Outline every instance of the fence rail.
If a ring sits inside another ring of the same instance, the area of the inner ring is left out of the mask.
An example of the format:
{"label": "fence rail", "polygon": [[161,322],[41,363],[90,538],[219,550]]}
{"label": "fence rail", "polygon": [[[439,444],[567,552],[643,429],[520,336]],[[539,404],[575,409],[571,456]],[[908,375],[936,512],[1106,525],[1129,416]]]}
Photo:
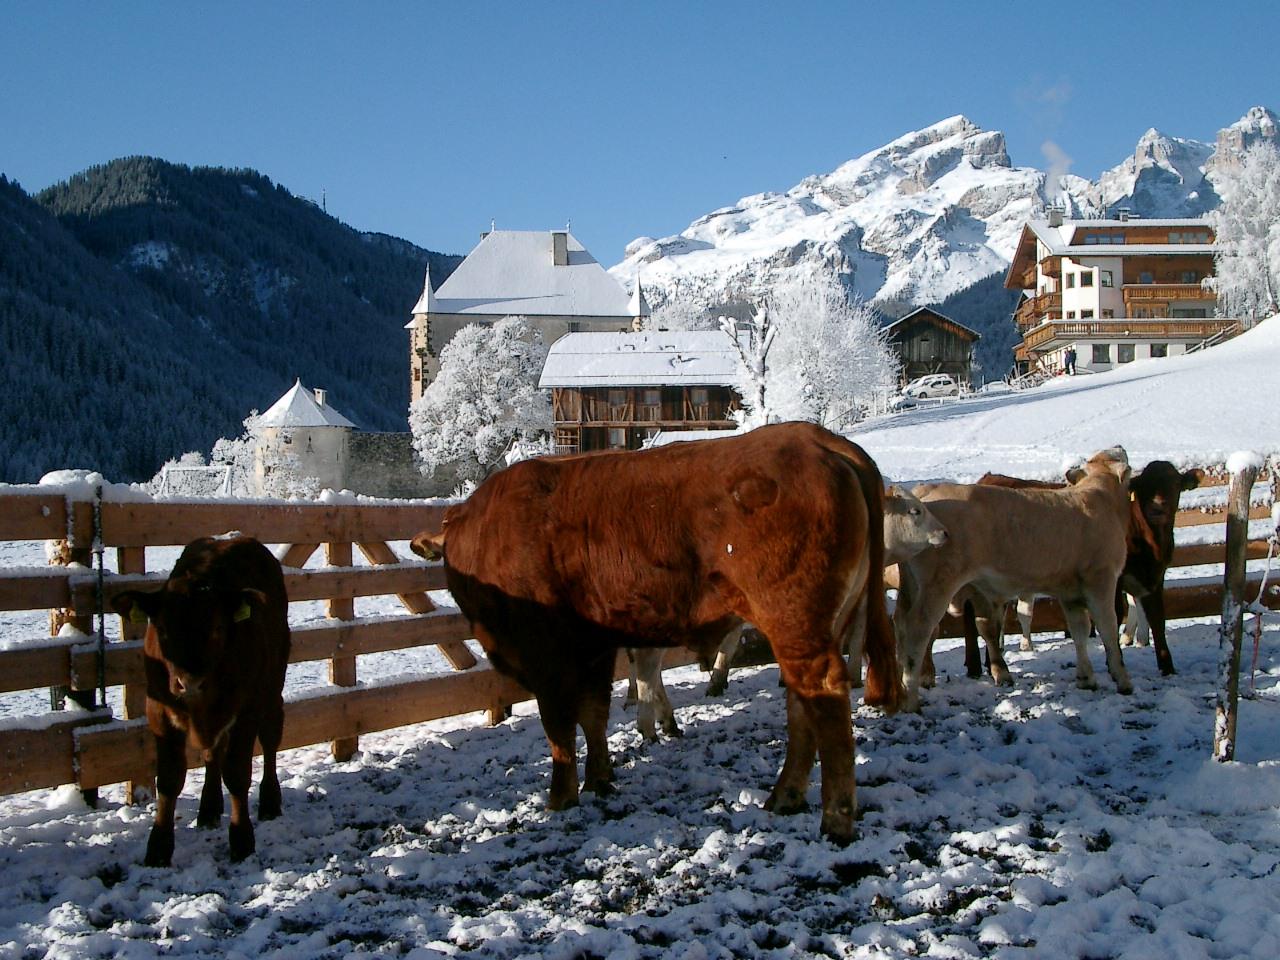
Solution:
{"label": "fence rail", "polygon": [[[515,683],[478,663],[466,644],[471,634],[464,617],[452,609],[436,609],[427,592],[445,587],[442,566],[399,557],[388,544],[440,526],[444,506],[421,504],[170,503],[162,501],[106,502],[98,505],[102,547],[116,550],[120,572],[103,576],[103,600],[141,583],[161,583],[166,572],[146,570],[146,549],[180,546],[198,537],[239,531],[278,546],[290,602],[327,601],[327,619],[293,628],[291,662],[329,661],[331,683],[292,695],[286,704],[284,748],[329,742],[336,757],[350,756],[361,734],[483,710],[495,721],[530,695]],[[106,644],[102,662],[107,686],[124,688],[125,717],[113,717],[106,709],[41,715],[0,721],[0,795],[70,783],[86,788],[126,781],[145,783],[154,767],[154,747],[140,712],[145,670],[136,628],[123,623],[120,640]],[[99,652],[96,640],[84,630],[0,648],[0,694],[62,686],[90,691],[98,685]],[[94,504],[36,488],[0,491],[0,541],[62,540],[67,557],[84,559],[93,542]],[[0,570],[0,611],[50,610],[51,621],[87,625],[99,601],[97,576],[82,565]],[[357,684],[356,656],[436,645],[456,672],[384,683]],[[1171,617],[1212,615],[1221,609],[1222,583],[1197,581],[1167,588],[1165,605]],[[1223,563],[1224,543],[1178,546],[1174,566]],[[397,596],[405,611],[401,615],[355,617],[355,597]],[[1225,523],[1225,506],[1179,511],[1178,526]],[[1037,606],[1035,629],[1061,627],[1055,607]],[[673,650],[666,658],[667,667],[693,662],[692,654]],[[948,618],[941,624],[941,636],[962,636],[961,623]],[[329,565],[319,570],[302,567],[321,548]],[[1250,542],[1250,558],[1266,556],[1265,541]],[[1255,504],[1250,517],[1269,517],[1269,507]],[[370,566],[351,564],[357,549]],[[1206,483],[1218,484],[1219,470]]]}

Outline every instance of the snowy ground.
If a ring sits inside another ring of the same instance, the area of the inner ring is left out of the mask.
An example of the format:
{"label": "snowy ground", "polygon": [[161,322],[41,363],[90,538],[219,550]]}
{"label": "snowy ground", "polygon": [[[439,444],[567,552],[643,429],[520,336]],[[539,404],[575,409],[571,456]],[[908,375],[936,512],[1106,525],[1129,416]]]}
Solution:
{"label": "snowy ground", "polygon": [[[95,812],[70,788],[0,798],[0,958],[189,955],[336,957],[345,955],[515,957],[935,956],[1188,958],[1280,956],[1280,621],[1272,617],[1263,637],[1255,700],[1243,703],[1238,760],[1225,766],[1209,760],[1217,641],[1212,622],[1180,622],[1169,633],[1178,676],[1161,679],[1149,650],[1127,651],[1135,695],[1076,690],[1069,643],[1044,637],[1031,654],[1007,651],[1017,682],[1010,690],[966,679],[954,643],[939,654],[940,682],[917,717],[857,710],[861,838],[843,851],[817,838],[817,811],[783,819],[760,809],[783,758],[784,709],[774,667],[737,671],[726,699],[707,701],[696,669],[673,671],[668,681],[686,737],[645,747],[631,718],[615,708],[610,740],[619,792],[558,815],[543,808],[550,766],[540,726],[529,705],[496,729],[471,716],[364,737],[354,760],[337,765],[320,746],[282,755],[285,818],[258,826],[258,855],[237,866],[227,860],[225,834],[193,827],[201,774],[193,771],[178,810],[182,820],[173,870],[140,867],[151,810],[123,806],[116,787]],[[1221,461],[1235,449],[1280,450],[1280,410],[1266,390],[1280,364],[1280,320],[1213,351],[1057,383],[1019,395],[965,401],[867,424],[855,435],[892,477],[971,479],[985,470],[1056,477],[1063,459],[1121,442],[1137,466],[1157,456],[1185,464]],[[359,659],[362,679],[447,670],[434,648]],[[43,635],[43,613],[0,614],[0,636],[6,644]],[[0,567],[43,564],[40,544],[0,544]],[[44,710],[41,693],[0,696],[0,717]],[[321,681],[323,664],[291,667],[291,691]],[[292,605],[295,624],[324,616],[316,603]],[[395,600],[358,600],[360,614],[392,612]],[[1181,530],[1179,542],[1203,541],[1211,527]],[[152,550],[147,562],[159,569],[174,558]]]}
{"label": "snowy ground", "polygon": [[817,810],[784,819],[759,808],[782,760],[784,713],[775,667],[738,671],[726,700],[707,700],[693,668],[672,672],[672,693],[686,736],[645,748],[623,711],[616,709],[609,743],[618,765],[618,794],[557,815],[543,808],[550,767],[539,723],[527,710],[492,730],[461,719],[365,737],[354,761],[335,765],[319,747],[283,756],[284,819],[259,826],[259,854],[240,865],[227,862],[224,834],[193,827],[200,776],[193,776],[183,800],[174,870],[141,868],[149,812],[108,802],[89,812],[72,789],[13,797],[0,804],[0,862],[7,894],[0,902],[0,957],[51,957],[189,955],[337,957],[361,951],[380,956],[563,957],[911,956],[962,957],[1276,957],[1280,952],[1280,664],[1275,623],[1268,628],[1256,701],[1244,703],[1239,761],[1225,767],[1210,760],[1216,632],[1211,625],[1180,624],[1170,635],[1180,675],[1162,680],[1149,649],[1128,652],[1136,694],[1076,690],[1069,644],[1047,639],[1032,654],[1009,653],[1015,688],[967,680],[955,648],[938,658],[943,677],[919,716],[885,717],[858,709],[860,839],[843,851],[817,837]]}

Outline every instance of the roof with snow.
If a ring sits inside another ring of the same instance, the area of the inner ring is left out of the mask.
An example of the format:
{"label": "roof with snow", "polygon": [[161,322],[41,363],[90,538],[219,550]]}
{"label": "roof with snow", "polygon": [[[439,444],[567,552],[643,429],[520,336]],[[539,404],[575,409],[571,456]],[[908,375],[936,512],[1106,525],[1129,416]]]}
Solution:
{"label": "roof with snow", "polygon": [[314,394],[302,385],[299,378],[291,388],[259,418],[259,425],[269,427],[314,427],[325,426],[354,428],[355,424],[332,407],[318,402]]}
{"label": "roof with snow", "polygon": [[[413,312],[420,313],[425,305],[432,313],[489,316],[566,316],[631,318],[626,290],[610,276],[572,234],[565,231],[527,231],[493,230],[483,236],[480,242],[441,286],[428,297],[426,291]],[[567,263],[560,265],[553,263],[553,235],[562,232],[566,238]]]}
{"label": "roof with snow", "polygon": [[708,331],[669,331],[630,333],[588,332],[567,334],[551,345],[539,383],[540,388],[557,387],[699,385],[732,386],[736,382],[738,355],[728,335],[721,330]]}
{"label": "roof with snow", "polygon": [[928,319],[938,326],[951,326],[959,335],[975,340],[980,339],[980,333],[929,307],[919,307],[901,318],[885,326],[885,330],[891,337],[897,332],[906,328],[909,324]]}
{"label": "roof with snow", "polygon": [[1047,256],[1092,257],[1150,255],[1197,255],[1214,254],[1219,250],[1215,243],[1131,243],[1113,244],[1072,242],[1080,230],[1107,228],[1140,230],[1144,228],[1193,229],[1212,229],[1212,221],[1203,218],[1160,219],[1131,218],[1126,220],[1116,219],[1066,220],[1060,225],[1054,226],[1044,219],[1033,219],[1026,222],[1007,271],[1005,285],[1016,287],[1018,279],[1037,260],[1034,240],[1040,241],[1048,251]]}

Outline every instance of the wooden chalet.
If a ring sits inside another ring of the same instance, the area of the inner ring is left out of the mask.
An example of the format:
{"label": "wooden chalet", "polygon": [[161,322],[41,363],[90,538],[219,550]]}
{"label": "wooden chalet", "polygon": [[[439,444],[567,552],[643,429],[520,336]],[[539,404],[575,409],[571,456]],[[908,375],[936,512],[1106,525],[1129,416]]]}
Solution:
{"label": "wooden chalet", "polygon": [[703,430],[734,430],[737,424],[729,417],[741,400],[733,387],[739,357],[727,335],[720,331],[662,331],[658,332],[571,333],[551,345],[539,385],[552,393],[556,453],[572,453],[609,449],[638,449],[662,431]]}
{"label": "wooden chalet", "polygon": [[890,342],[901,361],[903,378],[909,381],[928,374],[945,373],[954,377],[958,383],[970,383],[973,348],[981,334],[928,307],[920,307],[885,328]]}
{"label": "wooden chalet", "polygon": [[1046,220],[1031,220],[1024,226],[1004,286],[1024,292],[1013,318],[1023,337],[1014,354],[1020,371],[1036,368],[1051,374],[1063,370],[1067,351],[1074,350],[1079,371],[1101,372],[1135,360],[1178,355],[1197,343],[1238,330],[1238,321],[1214,316],[1217,299],[1205,281],[1213,276],[1217,249],[1212,224],[1204,219],[1158,219],[1069,220],[1054,210]]}

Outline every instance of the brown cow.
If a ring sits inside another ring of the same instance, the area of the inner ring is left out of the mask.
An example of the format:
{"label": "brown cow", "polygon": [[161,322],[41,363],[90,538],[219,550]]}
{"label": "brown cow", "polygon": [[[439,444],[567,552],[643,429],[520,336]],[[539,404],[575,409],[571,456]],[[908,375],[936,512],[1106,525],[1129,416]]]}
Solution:
{"label": "brown cow", "polygon": [[144,645],[147,686],[146,716],[156,742],[158,803],[144,863],[149,866],[169,866],[173,855],[175,802],[186,780],[188,745],[201,753],[207,770],[196,823],[213,828],[221,820],[223,805],[220,777],[231,797],[230,848],[232,860],[240,861],[255,851],[254,833],[247,806],[255,738],[261,742],[265,762],[258,803],[258,817],[265,821],[281,814],[281,794],[275,762],[283,727],[283,687],[290,646],[286,593],[280,563],[260,542],[247,536],[224,540],[205,538],[188,543],[161,591],[127,591],[112,600],[116,612],[136,620],[149,619]]}
{"label": "brown cow", "polygon": [[765,807],[781,814],[800,811],[816,754],[822,761],[822,832],[839,841],[852,840],[856,807],[849,679],[840,648],[847,629],[864,629],[870,663],[867,700],[894,709],[901,695],[893,640],[882,593],[882,483],[876,466],[859,447],[814,425],[792,423],[767,426],[740,436],[587,457],[522,461],[490,477],[464,502],[447,511],[441,535],[421,534],[411,546],[424,557],[442,542],[449,589],[494,666],[534,692],[552,753],[551,809],[577,803],[576,726],[582,726],[587,745],[584,789],[604,793],[614,778],[605,740],[612,674],[618,647],[683,646],[710,653],[736,623],[749,619],[768,637],[787,689],[788,742],[785,763]]}
{"label": "brown cow", "polygon": [[[967,584],[997,610],[1014,597],[1033,592],[1056,596],[1063,605],[1076,649],[1078,684],[1088,687],[1095,685],[1087,650],[1090,613],[1106,647],[1108,669],[1120,693],[1133,692],[1118,643],[1114,595],[1124,560],[1129,508],[1127,488],[1130,471],[1122,448],[1096,453],[1086,464],[1084,477],[1066,489],[1009,489],[991,486],[946,484],[923,485],[914,490],[951,534],[947,542],[899,565],[900,590],[895,620],[909,708],[919,709],[918,690],[925,653],[940,618],[958,592]],[[1007,673],[1000,648],[989,646],[994,674]]]}

